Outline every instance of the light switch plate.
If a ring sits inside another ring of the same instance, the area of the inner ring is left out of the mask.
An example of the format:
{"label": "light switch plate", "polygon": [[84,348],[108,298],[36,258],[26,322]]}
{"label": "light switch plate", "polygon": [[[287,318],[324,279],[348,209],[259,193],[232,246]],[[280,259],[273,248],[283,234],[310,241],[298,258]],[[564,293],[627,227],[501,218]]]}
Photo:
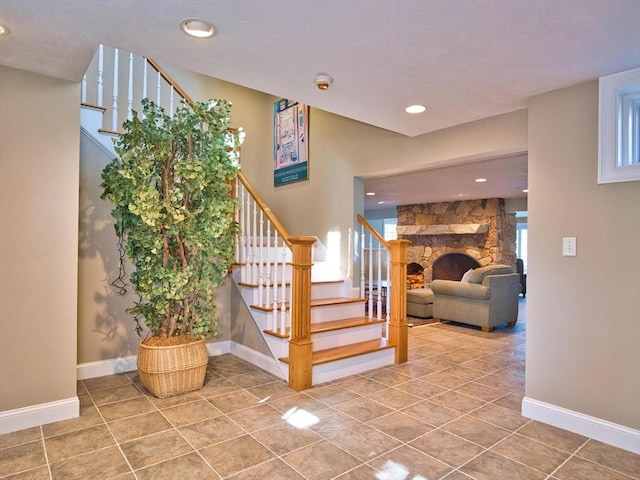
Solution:
{"label": "light switch plate", "polygon": [[576,249],[577,245],[576,238],[574,237],[564,237],[563,240],[563,256],[575,256],[577,255],[577,251]]}

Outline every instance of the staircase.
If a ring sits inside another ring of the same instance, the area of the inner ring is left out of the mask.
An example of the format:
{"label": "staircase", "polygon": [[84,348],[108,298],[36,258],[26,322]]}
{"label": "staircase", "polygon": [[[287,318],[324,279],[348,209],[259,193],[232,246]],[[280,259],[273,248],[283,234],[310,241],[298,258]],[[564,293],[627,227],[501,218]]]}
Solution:
{"label": "staircase", "polygon": [[[360,264],[359,294],[354,297],[351,279],[327,262],[324,246],[315,237],[291,237],[240,170],[234,189],[239,207],[235,216],[241,232],[237,238],[235,265],[231,275],[241,296],[272,355],[266,368],[287,381],[291,387],[299,391],[318,384],[407,360],[406,283],[406,249],[409,242],[402,240],[386,242],[362,217],[358,217],[361,232],[358,253]],[[169,114],[180,101],[193,102],[156,63],[148,59],[101,46],[83,81],[81,123],[83,131],[105,150],[114,155],[112,138],[118,134],[119,127],[149,90],[156,93],[155,102],[163,105]],[[123,71],[127,73],[127,95],[123,99],[118,96],[118,83]],[[102,106],[106,87],[112,108]],[[94,103],[87,102],[89,95],[96,99]],[[103,128],[103,122],[110,123],[111,128]],[[114,79],[109,87],[106,79]]]}

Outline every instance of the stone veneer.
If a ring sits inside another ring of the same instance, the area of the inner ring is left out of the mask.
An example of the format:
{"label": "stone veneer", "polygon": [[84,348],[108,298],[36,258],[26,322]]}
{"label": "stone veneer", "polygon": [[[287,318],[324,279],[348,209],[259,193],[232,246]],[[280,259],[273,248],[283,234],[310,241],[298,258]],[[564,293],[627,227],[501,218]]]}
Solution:
{"label": "stone veneer", "polygon": [[476,259],[481,266],[496,263],[500,263],[515,266],[516,260],[516,222],[515,213],[506,213],[504,199],[493,198],[476,200],[397,206],[398,224],[398,238],[410,240],[411,244],[408,249],[408,262],[415,262],[424,267],[425,285],[430,285],[432,278],[432,265],[434,260],[441,255],[453,252],[466,254]]}

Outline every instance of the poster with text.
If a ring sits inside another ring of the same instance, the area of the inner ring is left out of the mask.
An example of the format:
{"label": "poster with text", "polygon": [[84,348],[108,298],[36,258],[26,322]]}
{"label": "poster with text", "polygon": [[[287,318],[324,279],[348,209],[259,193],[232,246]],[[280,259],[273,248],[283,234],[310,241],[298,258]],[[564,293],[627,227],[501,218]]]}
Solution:
{"label": "poster with text", "polygon": [[274,104],[274,185],[279,186],[308,179],[308,106],[291,100],[282,99]]}

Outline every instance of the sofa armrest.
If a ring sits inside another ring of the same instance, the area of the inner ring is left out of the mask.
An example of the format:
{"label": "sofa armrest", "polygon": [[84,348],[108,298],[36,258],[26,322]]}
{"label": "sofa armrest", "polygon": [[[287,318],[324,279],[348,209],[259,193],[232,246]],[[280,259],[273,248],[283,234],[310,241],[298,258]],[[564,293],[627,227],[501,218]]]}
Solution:
{"label": "sofa armrest", "polygon": [[454,296],[485,300],[490,298],[490,291],[489,287],[482,285],[449,280],[434,280],[431,284],[431,289],[435,296],[439,294],[444,295]]}

